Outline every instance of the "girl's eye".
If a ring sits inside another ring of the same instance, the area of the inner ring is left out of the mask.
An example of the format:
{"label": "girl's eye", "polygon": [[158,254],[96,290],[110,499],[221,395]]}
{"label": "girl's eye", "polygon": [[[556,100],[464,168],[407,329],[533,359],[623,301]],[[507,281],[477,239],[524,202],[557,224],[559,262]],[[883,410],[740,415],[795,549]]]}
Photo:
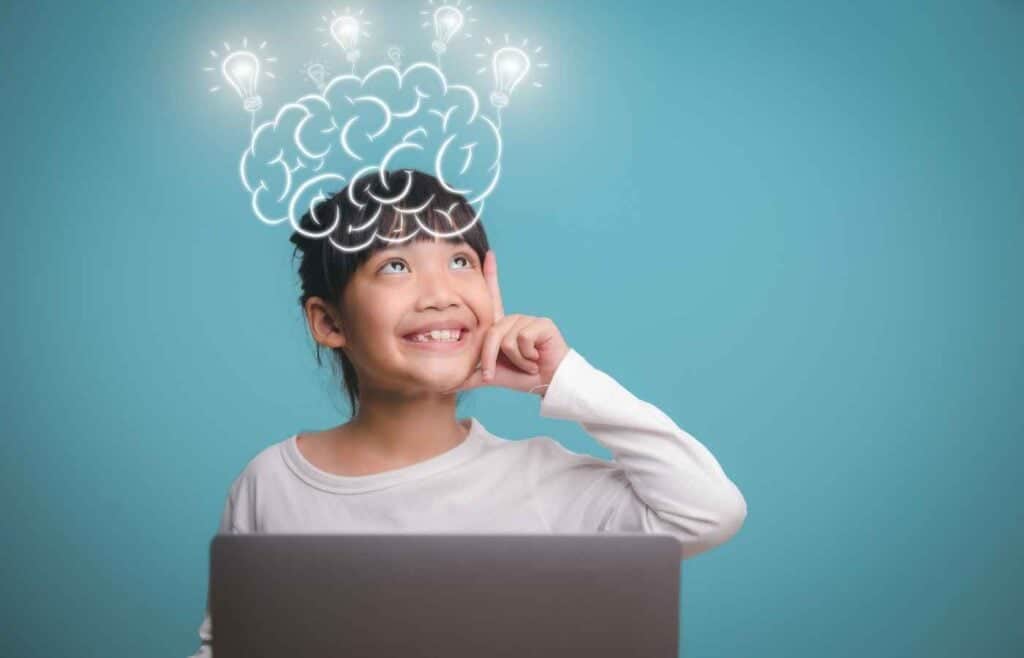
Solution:
{"label": "girl's eye", "polygon": [[[399,264],[406,265],[404,260],[399,259],[395,259],[385,263],[385,264],[381,266],[380,271],[384,272],[387,267],[394,264]],[[459,254],[452,258],[454,259],[460,259],[466,262],[466,268],[472,268],[472,262],[469,257]],[[391,270],[390,272],[395,272],[395,270]]]}

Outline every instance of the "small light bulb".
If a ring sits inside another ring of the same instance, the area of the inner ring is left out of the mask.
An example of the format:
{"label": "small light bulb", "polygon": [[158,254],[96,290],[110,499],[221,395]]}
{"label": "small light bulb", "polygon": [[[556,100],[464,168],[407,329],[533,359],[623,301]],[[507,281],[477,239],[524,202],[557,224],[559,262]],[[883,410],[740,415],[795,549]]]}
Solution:
{"label": "small light bulb", "polygon": [[510,96],[516,87],[525,77],[530,67],[529,58],[521,49],[510,46],[506,46],[495,52],[492,61],[495,83],[495,89],[490,96],[491,104],[500,109],[508,105]]}
{"label": "small light bulb", "polygon": [[248,51],[240,50],[231,53],[225,58],[222,64],[222,75],[235,90],[243,100],[243,107],[246,111],[254,112],[260,109],[262,105],[262,99],[256,94],[259,76],[259,61],[255,54]]}
{"label": "small light bulb", "polygon": [[348,61],[354,63],[359,57],[359,51],[357,48],[360,35],[360,25],[358,20],[354,17],[346,15],[335,18],[330,25],[330,33],[335,40],[342,48],[346,53],[346,57]]}
{"label": "small light bulb", "polygon": [[448,5],[444,5],[436,10],[433,16],[436,38],[432,44],[432,49],[439,55],[444,53],[453,36],[463,27],[464,19],[462,12],[455,7]]}

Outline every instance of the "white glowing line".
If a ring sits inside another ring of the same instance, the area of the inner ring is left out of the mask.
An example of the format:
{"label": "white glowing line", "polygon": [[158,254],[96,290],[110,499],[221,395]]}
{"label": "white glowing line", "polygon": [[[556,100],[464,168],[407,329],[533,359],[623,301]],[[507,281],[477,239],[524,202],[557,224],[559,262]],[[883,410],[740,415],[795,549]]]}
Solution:
{"label": "white glowing line", "polygon": [[428,62],[417,62],[409,67],[402,75],[403,79],[411,74],[409,73],[422,68],[427,68],[436,73],[442,84],[442,90],[443,94],[447,94],[448,88],[447,80],[440,68],[433,64]]}
{"label": "white glowing line", "polygon": [[456,225],[454,220],[449,212],[441,209],[434,209],[433,213],[434,212],[441,215],[446,218],[451,225]]}
{"label": "white glowing line", "polygon": [[341,245],[334,241],[332,234],[328,238],[329,242],[336,248],[341,251],[348,253],[355,253],[369,246],[375,240],[375,235],[371,235],[367,241],[359,245],[348,247]]}
{"label": "white glowing line", "polygon": [[346,122],[341,131],[340,140],[341,145],[347,154],[352,158],[356,160],[363,160],[363,158],[352,151],[348,144],[348,139],[347,139],[349,128],[359,119],[358,115],[352,117]]}
{"label": "white glowing line", "polygon": [[[315,206],[320,202],[326,201],[330,197],[325,196],[321,190],[310,202],[308,210],[311,217],[316,224],[321,225],[322,223],[315,213]],[[332,224],[335,228],[341,219],[341,212],[338,204],[334,204],[335,214],[335,218]]]}
{"label": "white glowing line", "polygon": [[397,206],[393,206],[393,209],[400,214],[415,214],[424,211],[433,201],[435,195],[431,194],[429,198],[422,204],[419,207],[406,209],[407,208],[400,208]]}
{"label": "white glowing line", "polygon": [[[324,181],[330,180],[335,181],[339,184],[339,188],[345,183],[346,179],[342,176],[332,173],[328,173],[312,178],[297,189],[288,206],[288,217],[295,231],[306,237],[313,239],[319,239],[325,237],[334,231],[341,218],[340,210],[335,213],[335,220],[327,229],[322,232],[313,232],[299,226],[301,218],[296,218],[295,213],[295,207],[298,200],[307,189]],[[318,190],[319,196],[323,196],[322,190]]]}
{"label": "white glowing line", "polygon": [[366,206],[366,204],[360,203],[354,198],[353,194],[355,190],[355,183],[361,179],[365,173],[374,172],[377,168],[374,164],[360,169],[352,178],[352,182],[348,187],[348,196],[351,203],[357,207],[362,208]]}
{"label": "white glowing line", "polygon": [[[427,62],[418,62],[409,67],[402,73],[395,66],[387,64],[380,65],[373,69],[361,79],[351,76],[357,80],[361,86],[368,80],[377,75],[387,73],[397,77],[397,85],[401,90],[405,78],[421,68],[427,68],[433,71],[442,84],[442,95],[447,94],[449,88],[446,78],[441,70],[436,66]],[[419,111],[421,97],[427,97],[415,87],[416,101],[413,109],[406,112],[391,112],[395,117],[406,118],[415,114]]]}
{"label": "white glowing line", "polygon": [[268,190],[261,181],[261,185],[254,190],[251,199],[251,206],[258,219],[268,225],[276,225],[288,220],[288,216],[284,216],[276,219],[272,219],[263,214],[259,207],[258,198],[261,191]]}
{"label": "white glowing line", "polygon": [[351,233],[355,231],[360,231],[364,230],[368,227],[376,222],[383,209],[383,205],[378,205],[376,210],[372,217],[363,224],[355,227],[350,225],[348,228],[348,232]]}
{"label": "white glowing line", "polygon": [[414,215],[414,218],[421,229],[436,238],[443,238],[452,237],[463,233],[479,221],[482,214],[483,204],[481,204],[480,208],[475,212],[473,220],[465,226],[451,232],[443,233],[434,231],[427,226],[423,224],[419,217]]}
{"label": "white glowing line", "polygon": [[[413,180],[413,175],[406,170],[406,183],[405,188],[397,197],[389,198],[379,197],[371,191],[367,190],[367,194],[376,201],[381,204],[392,204],[402,200],[408,193],[411,188]],[[380,169],[383,176],[384,169]]]}
{"label": "white glowing line", "polygon": [[364,101],[374,103],[380,106],[385,114],[384,126],[376,133],[372,135],[367,133],[369,138],[371,141],[382,134],[387,131],[391,124],[391,111],[387,104],[379,98],[371,96],[364,96],[353,99],[354,103]]}
{"label": "white glowing line", "polygon": [[267,163],[271,165],[279,163],[281,164],[285,172],[285,181],[284,190],[281,195],[277,200],[278,202],[283,201],[288,192],[291,188],[292,182],[292,173],[287,164],[282,157],[284,152],[282,149],[278,155]]}
{"label": "white glowing line", "polygon": [[406,133],[402,138],[403,142],[407,142],[411,136],[421,131],[424,137],[430,137],[426,129],[421,126]]}
{"label": "white glowing line", "polygon": [[246,178],[245,163],[247,156],[255,156],[250,147],[243,151],[239,164],[239,172],[243,185],[249,193],[254,193],[253,187]]}
{"label": "white glowing line", "polygon": [[472,199],[466,199],[471,205],[484,200],[493,190],[497,184],[500,176],[500,165],[498,165],[494,178],[489,186],[480,194]]}
{"label": "white glowing line", "polygon": [[[301,159],[297,159],[297,163],[295,167],[290,170],[290,174],[294,175],[296,171],[307,168],[305,164],[303,163]],[[285,162],[285,166],[287,167],[287,162]]]}
{"label": "white glowing line", "polygon": [[473,150],[476,144],[475,142],[460,148],[467,151],[467,157],[463,167],[459,173],[459,175],[463,175],[469,167],[472,160]]}
{"label": "white glowing line", "polygon": [[457,135],[453,134],[444,142],[438,151],[435,161],[435,172],[439,181],[450,192],[458,194],[464,194],[470,191],[469,189],[460,189],[452,188],[446,181],[442,168],[442,162],[444,155],[450,143],[454,140]]}
{"label": "white glowing line", "polygon": [[419,112],[421,104],[421,97],[417,95],[414,107],[406,112],[393,112],[394,116],[400,118],[407,118],[413,116]]}
{"label": "white glowing line", "polygon": [[495,163],[492,168],[500,163],[503,151],[503,143],[500,134],[499,128],[495,125],[491,119],[486,116],[481,116],[481,119],[488,123],[491,127],[495,135],[497,146],[497,153],[495,159]]}
{"label": "white glowing line", "polygon": [[458,106],[454,105],[449,107],[447,111],[443,113],[437,110],[430,110],[430,113],[438,116],[442,118],[442,132],[447,132],[447,124],[450,117],[452,113],[456,110]]}
{"label": "white glowing line", "polygon": [[472,110],[469,119],[466,123],[472,123],[476,118],[479,111],[479,100],[474,90],[467,86],[461,85],[451,85],[448,89],[465,91],[472,102]]}
{"label": "white glowing line", "polygon": [[384,171],[387,169],[391,159],[399,151],[408,149],[423,150],[421,145],[411,142],[403,142],[398,144],[388,151],[382,160],[380,167],[381,174],[380,174],[382,185],[383,183],[386,190],[387,188],[386,182],[384,178]]}
{"label": "white glowing line", "polygon": [[321,159],[329,153],[330,149],[329,147],[320,152],[316,153],[307,149],[300,138],[300,133],[305,122],[310,117],[306,117],[297,124],[293,134],[293,140],[296,146],[304,156],[312,160],[316,160]]}
{"label": "white glowing line", "polygon": [[362,80],[357,76],[347,72],[346,74],[340,75],[332,79],[326,86],[324,90],[320,92],[320,96],[325,99],[332,93],[332,88],[336,85],[342,85],[349,81],[354,81],[362,84]]}
{"label": "white glowing line", "polygon": [[[385,170],[382,166],[378,166],[378,176],[381,183],[384,189],[390,191],[390,188],[387,181],[385,177]],[[410,172],[406,170],[407,177],[409,176]],[[369,185],[365,188],[368,193],[369,189]]]}
{"label": "white glowing line", "polygon": [[[305,116],[297,122],[293,135],[294,143],[303,155],[310,159],[318,159],[322,158],[329,152],[329,148],[319,153],[315,153],[307,149],[300,138],[301,131],[304,126],[314,115],[305,105],[298,104],[305,112]],[[321,130],[321,133],[329,132],[329,130]],[[314,96],[310,100],[318,98]]]}

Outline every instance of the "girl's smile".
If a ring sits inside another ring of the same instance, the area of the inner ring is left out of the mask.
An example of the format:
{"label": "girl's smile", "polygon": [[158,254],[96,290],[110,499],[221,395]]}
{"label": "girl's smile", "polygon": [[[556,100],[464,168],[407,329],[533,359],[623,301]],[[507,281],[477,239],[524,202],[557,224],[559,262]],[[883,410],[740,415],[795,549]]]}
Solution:
{"label": "girl's smile", "polygon": [[434,340],[418,341],[414,340],[410,337],[402,337],[403,342],[415,349],[424,350],[442,353],[449,353],[459,351],[465,348],[468,343],[469,329],[461,329],[458,341],[444,340]]}

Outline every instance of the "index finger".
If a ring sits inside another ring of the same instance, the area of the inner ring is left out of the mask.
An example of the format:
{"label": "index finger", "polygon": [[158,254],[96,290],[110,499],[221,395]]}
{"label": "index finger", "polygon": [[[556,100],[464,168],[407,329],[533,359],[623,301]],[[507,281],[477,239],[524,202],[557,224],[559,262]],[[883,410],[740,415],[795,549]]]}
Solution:
{"label": "index finger", "polygon": [[483,267],[485,279],[491,296],[494,309],[494,321],[496,322],[504,317],[504,313],[499,284],[496,260],[496,256],[492,250],[488,250]]}

